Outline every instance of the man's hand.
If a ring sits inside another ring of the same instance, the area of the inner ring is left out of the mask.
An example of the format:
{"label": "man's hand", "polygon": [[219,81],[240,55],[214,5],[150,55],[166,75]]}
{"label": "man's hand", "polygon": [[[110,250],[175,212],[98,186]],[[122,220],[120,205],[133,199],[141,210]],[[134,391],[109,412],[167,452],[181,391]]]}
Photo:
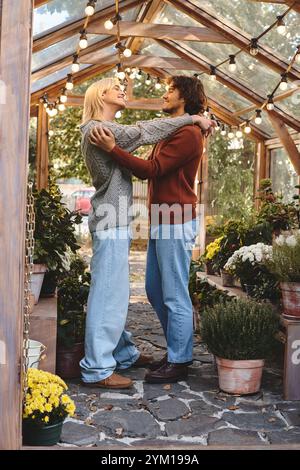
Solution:
{"label": "man's hand", "polygon": [[107,128],[101,126],[97,126],[92,129],[92,130],[90,134],[90,138],[89,139],[92,144],[99,147],[105,151],[107,152],[111,152],[111,151],[115,146],[116,145],[115,138],[112,132]]}

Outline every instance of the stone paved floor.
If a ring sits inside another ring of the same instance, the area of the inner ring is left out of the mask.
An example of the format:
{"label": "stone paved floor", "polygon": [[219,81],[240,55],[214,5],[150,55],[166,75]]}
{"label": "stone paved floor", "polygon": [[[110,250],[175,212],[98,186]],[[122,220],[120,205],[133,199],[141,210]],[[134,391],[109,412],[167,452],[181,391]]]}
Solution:
{"label": "stone paved floor", "polygon": [[[156,385],[143,383],[144,369],[128,370],[126,375],[134,378],[134,388],[130,390],[112,391],[84,387],[76,380],[69,382],[69,391],[77,406],[77,416],[64,422],[61,446],[95,446],[105,449],[112,449],[118,446],[132,447],[147,446],[155,446],[166,449],[170,446],[184,446],[189,444],[208,445],[241,445],[269,446],[271,444],[300,444],[300,402],[285,402],[282,398],[282,379],[280,370],[265,369],[261,392],[253,396],[243,397],[228,395],[219,391],[218,386],[217,374],[213,358],[206,350],[199,338],[195,337],[194,363],[187,381],[176,384]],[[128,328],[133,334],[140,349],[159,359],[165,351],[165,343],[160,325],[146,299],[144,289],[145,252],[132,252],[131,257],[131,273],[132,291],[128,322]]]}

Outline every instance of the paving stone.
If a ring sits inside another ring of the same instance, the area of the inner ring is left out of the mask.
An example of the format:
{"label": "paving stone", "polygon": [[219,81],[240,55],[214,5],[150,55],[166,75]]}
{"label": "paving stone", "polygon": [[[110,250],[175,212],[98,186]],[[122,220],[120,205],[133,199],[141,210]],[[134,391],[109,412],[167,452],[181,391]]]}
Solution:
{"label": "paving stone", "polygon": [[281,413],[287,422],[289,426],[295,426],[300,427],[300,409],[292,411],[287,411],[281,412]]}
{"label": "paving stone", "polygon": [[166,424],[166,432],[167,436],[185,436],[196,437],[205,434],[214,430],[224,425],[225,427],[225,422],[216,418],[208,416],[203,414],[196,417],[191,417],[186,419],[182,419],[172,422]]}
{"label": "paving stone", "polygon": [[191,407],[192,416],[202,415],[204,414],[210,416],[211,416],[215,413],[220,412],[220,408],[218,408],[215,406],[208,404],[204,401],[199,398],[200,399],[189,403],[190,409]]}
{"label": "paving stone", "polygon": [[236,406],[238,407],[239,411],[246,412],[252,412],[261,413],[270,412],[274,411],[274,405],[262,405],[261,403],[257,404],[256,402],[249,403],[245,402],[240,402],[242,403],[237,403]]}
{"label": "paving stone", "polygon": [[214,431],[208,434],[208,445],[256,445],[254,444],[262,445],[266,443],[259,437],[258,432],[250,431],[242,431],[238,429],[226,428],[228,429],[223,429]]}
{"label": "paving stone", "polygon": [[209,391],[207,392],[203,392],[203,396],[204,400],[205,401],[212,405],[217,407],[220,409],[228,409],[229,406],[231,406],[235,405],[237,398],[236,396],[230,395],[223,392],[217,392]]}
{"label": "paving stone", "polygon": [[213,355],[209,354],[194,354],[194,360],[200,361],[202,363],[206,363],[213,364],[214,362],[214,360]]}
{"label": "paving stone", "polygon": [[136,412],[132,411],[129,413],[126,411],[115,411],[100,411],[93,416],[93,421],[99,426],[99,430],[104,432],[111,436],[115,437],[118,428],[123,430],[121,437],[144,437],[151,438],[159,436],[161,434],[159,426],[149,412],[144,411]]}
{"label": "paving stone", "polygon": [[125,371],[124,370],[122,371],[124,376],[128,377],[135,381],[138,380],[144,380],[144,377],[146,372],[146,368],[131,368]]}
{"label": "paving stone", "polygon": [[140,409],[140,405],[142,402],[137,400],[131,399],[133,400],[127,399],[119,399],[121,400],[115,399],[104,398],[99,400],[98,400],[96,404],[95,405],[99,410],[102,409],[109,411],[111,411],[111,409],[120,408],[122,410],[130,411],[133,410],[138,410]]}
{"label": "paving stone", "polygon": [[177,392],[178,393],[182,391],[185,390],[185,387],[177,383],[165,384],[152,384],[144,383],[144,400],[151,400],[156,399],[159,397],[167,395],[177,396]]}
{"label": "paving stone", "polygon": [[97,446],[95,447],[100,447],[108,450],[116,448],[124,448],[128,450],[129,449],[129,445],[126,443],[115,440],[109,439],[104,439],[106,440],[97,441],[95,445]]}
{"label": "paving stone", "polygon": [[94,427],[69,421],[63,425],[61,438],[61,442],[74,445],[81,446],[94,445],[97,441],[99,437],[99,431]]}
{"label": "paving stone", "polygon": [[169,398],[171,399],[157,401],[153,403],[149,403],[149,410],[157,419],[161,421],[174,420],[182,417],[186,415],[190,412],[189,408],[180,400],[173,398]]}
{"label": "paving stone", "polygon": [[225,412],[222,416],[223,420],[236,426],[241,429],[256,431],[262,432],[281,429],[285,427],[284,421],[278,417],[273,413],[241,413]]}
{"label": "paving stone", "polygon": [[266,433],[266,435],[268,439],[271,444],[289,444],[291,443],[300,444],[300,432],[298,429],[294,428],[294,429],[285,430]]}
{"label": "paving stone", "polygon": [[280,411],[285,411],[298,410],[300,413],[300,401],[284,401],[286,402],[282,402],[276,403],[276,408]]}
{"label": "paving stone", "polygon": [[193,376],[187,378],[186,382],[189,386],[191,390],[198,392],[208,391],[213,390],[217,390],[219,389],[217,377],[198,376]]}

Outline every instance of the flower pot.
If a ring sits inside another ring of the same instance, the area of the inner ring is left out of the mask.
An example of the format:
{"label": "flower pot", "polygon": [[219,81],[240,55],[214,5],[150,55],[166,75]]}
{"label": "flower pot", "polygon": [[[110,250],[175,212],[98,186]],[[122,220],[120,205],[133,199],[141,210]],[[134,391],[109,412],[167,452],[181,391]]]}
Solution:
{"label": "flower pot", "polygon": [[284,282],[280,282],[280,286],[282,297],[283,306],[284,314],[300,319],[300,283]]}
{"label": "flower pot", "polygon": [[48,425],[40,426],[29,419],[24,419],[22,425],[23,445],[40,446],[49,446],[57,444],[59,442],[62,430],[63,420],[55,424],[47,426]]}
{"label": "flower pot", "polygon": [[37,304],[39,299],[41,289],[43,282],[44,276],[47,268],[46,265],[42,264],[34,264],[33,267],[33,272],[31,277],[30,288],[31,292],[34,294],[35,300],[35,304]]}
{"label": "flower pot", "polygon": [[222,286],[227,287],[233,287],[234,285],[234,276],[226,271],[222,269],[221,270],[221,278]]}
{"label": "flower pot", "polygon": [[242,395],[253,394],[259,391],[261,383],[262,373],[264,364],[264,360],[230,360],[216,357],[219,379],[219,386],[221,390],[230,394],[237,394]]}
{"label": "flower pot", "polygon": [[214,275],[213,264],[211,261],[207,261],[206,263],[205,261],[205,273],[208,275]]}
{"label": "flower pot", "polygon": [[80,377],[80,370],[79,361],[83,358],[84,354],[84,343],[82,342],[80,343],[76,343],[70,348],[59,346],[57,347],[56,364],[56,374],[64,378],[75,378]]}

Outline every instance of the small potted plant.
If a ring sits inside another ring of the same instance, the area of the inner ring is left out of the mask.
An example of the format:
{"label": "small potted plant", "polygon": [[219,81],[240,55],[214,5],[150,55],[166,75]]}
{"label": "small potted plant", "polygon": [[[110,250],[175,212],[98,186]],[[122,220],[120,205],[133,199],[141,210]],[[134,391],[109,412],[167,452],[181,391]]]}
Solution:
{"label": "small potted plant", "polygon": [[22,423],[23,443],[25,445],[47,446],[54,445],[59,441],[62,429],[63,422],[67,416],[73,416],[75,411],[75,406],[73,400],[66,394],[67,386],[61,378],[48,372],[36,369],[29,368],[27,374],[27,388],[23,404],[23,419]]}
{"label": "small potted plant", "polygon": [[204,255],[205,271],[208,275],[214,274],[215,273],[214,264],[214,259],[218,253],[220,249],[220,245],[222,238],[223,237],[218,237],[220,238],[217,238],[212,242],[207,245],[205,251]]}
{"label": "small potted plant", "polygon": [[272,259],[268,263],[268,268],[276,277],[280,282],[280,287],[282,296],[283,308],[284,312],[286,315],[300,319],[300,230],[293,230],[295,231],[282,232],[279,236],[274,239]]}
{"label": "small potted plant", "polygon": [[276,335],[279,330],[279,316],[269,304],[246,299],[236,299],[229,302],[220,302],[202,312],[201,319],[201,337],[208,347],[209,351],[215,355],[218,369],[220,389],[228,393],[242,395],[255,393],[260,389],[262,373],[264,362],[269,353],[273,352],[276,344]]}
{"label": "small potted plant", "polygon": [[66,259],[66,254],[68,250],[74,253],[79,247],[76,240],[75,233],[75,225],[80,223],[82,219],[78,213],[69,211],[62,201],[62,195],[58,186],[50,181],[49,185],[49,189],[43,189],[39,191],[34,190],[35,206],[35,228],[34,237],[35,241],[34,256],[34,263],[42,264],[47,266],[47,270],[42,287],[42,295],[50,295],[54,294],[59,276],[65,269]]}
{"label": "small potted plant", "polygon": [[58,310],[56,372],[64,378],[74,378],[80,375],[79,361],[81,360],[84,354],[84,340],[85,328],[86,308],[90,284],[90,273],[86,271],[87,265],[80,256],[76,255],[71,261],[70,268],[59,281],[58,288]]}

